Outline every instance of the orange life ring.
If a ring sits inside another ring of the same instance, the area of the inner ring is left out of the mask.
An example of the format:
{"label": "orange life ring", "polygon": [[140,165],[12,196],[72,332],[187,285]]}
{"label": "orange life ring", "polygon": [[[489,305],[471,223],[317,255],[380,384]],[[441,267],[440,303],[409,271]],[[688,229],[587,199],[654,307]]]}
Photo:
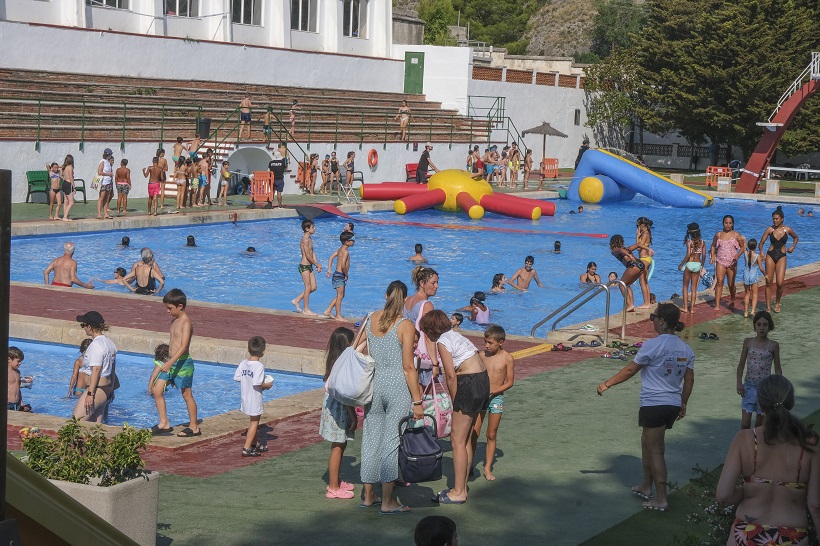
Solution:
{"label": "orange life ring", "polygon": [[376,150],[372,148],[369,152],[368,155],[368,164],[370,168],[374,168],[377,166],[378,162],[378,154]]}

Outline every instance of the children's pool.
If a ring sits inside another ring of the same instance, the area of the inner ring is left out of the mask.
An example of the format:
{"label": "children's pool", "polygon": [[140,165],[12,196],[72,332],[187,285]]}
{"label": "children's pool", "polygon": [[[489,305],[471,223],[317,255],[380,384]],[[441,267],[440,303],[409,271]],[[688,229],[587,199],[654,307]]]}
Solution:
{"label": "children's pool", "polygon": [[[467,305],[474,290],[487,291],[492,321],[504,326],[509,333],[528,335],[533,325],[580,291],[579,279],[589,261],[595,261],[603,281],[611,270],[621,275],[624,267],[609,254],[608,237],[619,232],[630,245],[635,239],[635,219],[644,215],[653,221],[653,246],[657,263],[650,287],[660,301],[681,292],[682,274],[676,269],[684,254],[683,240],[688,222],[698,222],[707,244],[721,227],[724,214],[734,214],[737,230],[748,238],[758,239],[770,222],[775,203],[717,199],[713,207],[702,209],[680,209],[662,206],[640,195],[630,202],[602,205],[587,205],[583,214],[569,214],[578,204],[558,200],[556,215],[535,221],[517,220],[490,214],[475,222],[462,215],[423,211],[402,216],[391,213],[372,213],[355,217],[356,245],[350,250],[351,268],[343,310],[344,315],[357,318],[382,305],[386,286],[396,278],[409,284],[414,243],[421,243],[430,266],[440,273],[440,287],[433,301],[435,307],[450,312]],[[300,218],[261,221],[169,228],[155,228],[55,236],[15,237],[12,241],[12,280],[42,283],[42,272],[50,260],[62,254],[63,242],[74,241],[81,280],[94,279],[97,289],[126,293],[123,286],[103,284],[96,279],[112,278],[115,267],[129,268],[139,259],[140,247],[151,247],[166,277],[165,289],[182,288],[190,299],[293,311],[290,301],[303,290],[297,267],[299,260]],[[796,216],[796,205],[784,205],[786,224],[795,230],[801,240],[796,251],[787,258],[790,267],[815,261],[820,229],[816,219]],[[529,254],[535,256],[535,268],[545,288],[532,284],[530,291],[489,295],[493,275],[499,272],[511,277]],[[338,235],[348,220],[340,218],[319,218],[313,239],[317,256],[325,268],[329,255],[339,247]],[[318,289],[311,297],[311,309],[320,314],[335,295],[324,269],[317,277]],[[584,322],[604,314],[603,294],[562,323]],[[606,234],[605,239],[553,233]],[[621,296],[613,293],[613,312],[621,309]],[[194,234],[198,247],[186,247],[186,235]],[[123,235],[131,238],[131,248],[118,246]],[[560,255],[552,252],[556,239],[563,245]],[[636,303],[643,301],[636,282]],[[256,247],[253,256],[243,252],[250,246]],[[465,321],[464,328],[482,329]]]}
{"label": "children's pool", "polygon": [[[77,397],[67,397],[69,381],[72,375],[74,361],[79,355],[78,347],[11,339],[10,344],[21,349],[25,357],[20,369],[22,376],[35,376],[31,389],[21,389],[24,403],[30,404],[33,412],[70,418],[77,402]],[[126,421],[130,426],[149,428],[157,423],[157,411],[152,395],[147,393],[148,381],[154,367],[153,356],[117,352],[117,373],[121,384],[109,409],[107,424],[121,425]],[[197,362],[192,390],[198,406],[198,417],[203,418],[222,414],[240,407],[239,383],[233,380],[234,366]],[[274,376],[274,386],[263,394],[265,400],[275,399],[322,387],[323,383],[320,377],[267,370]],[[169,420],[172,425],[188,422],[187,408],[178,389],[168,388],[165,395]]]}

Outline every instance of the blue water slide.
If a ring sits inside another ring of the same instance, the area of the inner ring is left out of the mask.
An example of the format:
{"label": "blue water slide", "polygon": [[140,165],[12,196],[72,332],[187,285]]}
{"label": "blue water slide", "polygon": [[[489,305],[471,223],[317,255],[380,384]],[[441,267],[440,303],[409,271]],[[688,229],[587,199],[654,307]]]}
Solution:
{"label": "blue water slide", "polygon": [[631,200],[637,192],[667,206],[690,208],[701,208],[713,205],[713,198],[708,194],[688,188],[633,162],[604,150],[591,150],[584,153],[567,192],[567,198],[571,200],[592,203],[598,203]]}

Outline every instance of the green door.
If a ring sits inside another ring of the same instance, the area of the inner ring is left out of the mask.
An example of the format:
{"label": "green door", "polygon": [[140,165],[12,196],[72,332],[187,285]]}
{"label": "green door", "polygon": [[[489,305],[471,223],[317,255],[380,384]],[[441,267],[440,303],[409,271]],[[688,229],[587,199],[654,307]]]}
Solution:
{"label": "green door", "polygon": [[424,60],[424,52],[405,52],[404,93],[413,94],[423,94]]}

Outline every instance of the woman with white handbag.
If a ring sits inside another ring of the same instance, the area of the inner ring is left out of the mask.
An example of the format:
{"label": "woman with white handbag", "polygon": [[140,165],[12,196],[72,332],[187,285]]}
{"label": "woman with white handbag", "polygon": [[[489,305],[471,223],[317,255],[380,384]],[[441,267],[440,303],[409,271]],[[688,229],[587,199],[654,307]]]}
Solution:
{"label": "woman with white handbag", "polygon": [[[365,406],[361,453],[361,477],[364,487],[363,509],[380,503],[380,514],[386,515],[406,513],[411,509],[396,500],[393,494],[394,480],[398,479],[398,449],[399,445],[398,426],[400,421],[411,413],[417,419],[423,419],[422,395],[414,362],[413,347],[415,335],[414,324],[401,316],[407,292],[407,286],[402,281],[394,281],[387,287],[385,307],[362,320],[362,327],[366,331],[368,352],[375,360],[372,402]],[[373,485],[379,481],[382,485],[381,499],[376,496]]]}

